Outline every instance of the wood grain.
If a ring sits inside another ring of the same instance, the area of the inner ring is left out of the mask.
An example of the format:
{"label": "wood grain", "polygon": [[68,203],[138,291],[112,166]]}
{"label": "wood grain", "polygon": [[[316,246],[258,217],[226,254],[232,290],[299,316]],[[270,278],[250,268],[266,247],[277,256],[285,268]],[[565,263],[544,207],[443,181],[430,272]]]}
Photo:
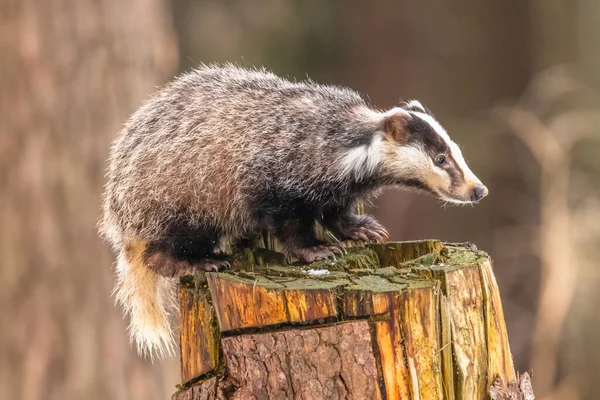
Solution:
{"label": "wood grain", "polygon": [[[225,393],[234,398],[372,398],[395,399],[489,399],[489,389],[498,375],[505,383],[515,378],[501,302],[489,257],[472,247],[444,245],[437,241],[378,244],[352,248],[346,256],[310,264],[281,265],[278,257],[249,256],[245,252],[243,261],[237,260],[233,271],[207,274],[207,285],[192,297],[182,291],[182,316],[212,320],[215,332],[201,333],[197,324],[183,323],[182,346],[182,381],[203,373],[207,380],[213,373],[220,378],[212,387],[204,381],[193,386],[195,399],[210,392],[214,399]],[[215,342],[220,345],[226,370],[218,369],[219,351],[207,352],[205,347]]]}

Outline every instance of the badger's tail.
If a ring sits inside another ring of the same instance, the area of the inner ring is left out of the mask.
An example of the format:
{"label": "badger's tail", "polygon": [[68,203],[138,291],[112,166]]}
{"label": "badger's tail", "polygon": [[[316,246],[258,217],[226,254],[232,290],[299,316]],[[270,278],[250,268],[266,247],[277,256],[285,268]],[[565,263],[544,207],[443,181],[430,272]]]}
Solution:
{"label": "badger's tail", "polygon": [[177,312],[174,280],[158,275],[145,265],[143,256],[146,245],[144,241],[128,241],[119,252],[116,270],[116,285],[114,291],[117,302],[121,304],[126,314],[130,316],[129,334],[131,342],[135,341],[140,355],[153,359],[155,355],[161,357],[174,354],[175,348],[174,334],[170,322],[171,316]]}

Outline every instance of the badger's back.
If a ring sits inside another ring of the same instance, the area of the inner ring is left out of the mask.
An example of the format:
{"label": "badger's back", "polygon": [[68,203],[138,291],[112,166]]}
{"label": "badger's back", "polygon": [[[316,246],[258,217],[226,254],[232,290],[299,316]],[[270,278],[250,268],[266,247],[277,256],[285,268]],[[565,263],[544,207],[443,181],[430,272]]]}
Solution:
{"label": "badger's back", "polygon": [[170,220],[183,217],[190,221],[212,224],[229,233],[240,233],[252,228],[254,223],[251,213],[252,196],[269,186],[291,188],[300,192],[313,190],[324,181],[334,179],[330,161],[342,147],[351,145],[356,136],[342,134],[348,129],[362,130],[357,114],[368,112],[367,106],[357,93],[348,89],[305,82],[289,82],[263,70],[247,70],[232,66],[220,67],[211,66],[198,69],[180,77],[162,89],[130,118],[112,147],[105,200],[105,212],[101,228],[108,239],[118,246],[123,236],[151,240],[163,234]]}

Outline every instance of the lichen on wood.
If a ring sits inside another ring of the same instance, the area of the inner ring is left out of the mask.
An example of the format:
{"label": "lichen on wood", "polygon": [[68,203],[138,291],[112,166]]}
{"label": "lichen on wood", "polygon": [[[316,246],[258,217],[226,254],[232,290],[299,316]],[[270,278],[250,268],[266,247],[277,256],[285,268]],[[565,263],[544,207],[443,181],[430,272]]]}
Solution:
{"label": "lichen on wood", "polygon": [[[277,253],[265,249],[238,251],[231,271],[206,274],[206,283],[187,278],[184,290],[194,294],[183,298],[201,300],[203,290],[211,295],[205,308],[211,315],[195,312],[181,313],[184,318],[204,318],[214,322],[205,325],[181,321],[182,352],[182,365],[214,365],[212,372],[198,367],[182,369],[182,381],[191,380],[192,370],[207,379],[216,374],[220,379],[209,389],[215,392],[224,391],[238,398],[300,398],[309,393],[315,398],[333,398],[446,399],[487,398],[495,376],[510,382],[515,377],[498,290],[488,255],[473,248],[442,244],[438,241],[396,242],[351,247],[346,256],[310,264],[288,263]],[[219,359],[207,357],[200,341],[216,338],[221,350],[210,354],[222,354],[227,369],[214,370]],[[321,358],[309,338],[324,337],[335,337],[335,344],[328,343]],[[208,336],[189,333],[192,326],[210,326],[217,331]],[[361,362],[350,361],[358,347],[369,350],[361,355]],[[213,364],[193,361],[193,357],[210,359]]]}

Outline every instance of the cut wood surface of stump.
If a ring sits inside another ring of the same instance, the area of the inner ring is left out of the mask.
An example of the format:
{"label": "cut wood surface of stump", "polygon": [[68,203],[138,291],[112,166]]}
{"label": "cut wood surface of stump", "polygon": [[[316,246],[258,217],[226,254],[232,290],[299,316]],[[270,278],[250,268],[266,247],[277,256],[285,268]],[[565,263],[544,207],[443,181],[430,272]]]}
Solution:
{"label": "cut wood surface of stump", "polygon": [[310,264],[287,264],[281,254],[262,249],[239,252],[234,258],[232,271],[201,274],[183,278],[180,290],[181,310],[181,387],[172,399],[209,399],[226,398],[251,399],[490,399],[490,389],[499,376],[503,382],[515,381],[515,376],[498,289],[489,256],[469,245],[450,245],[435,241],[395,242],[352,247],[344,257]]}

